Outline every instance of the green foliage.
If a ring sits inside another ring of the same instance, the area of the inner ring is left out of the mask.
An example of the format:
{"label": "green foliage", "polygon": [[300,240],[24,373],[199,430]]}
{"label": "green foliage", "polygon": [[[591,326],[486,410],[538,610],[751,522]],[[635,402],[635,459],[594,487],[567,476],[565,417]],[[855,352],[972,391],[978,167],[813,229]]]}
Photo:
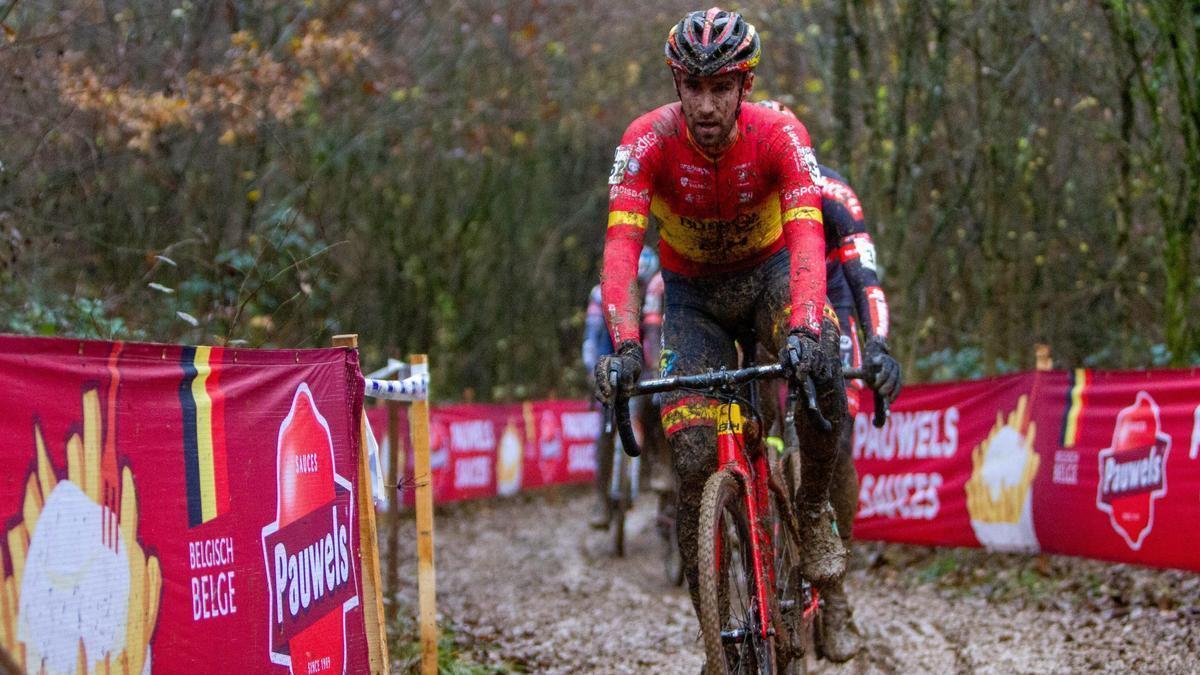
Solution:
{"label": "green foliage", "polygon": [[989,373],[1001,375],[1019,371],[1017,367],[1002,359],[996,359],[989,370],[984,362],[983,350],[977,347],[965,347],[960,349],[942,349],[917,359],[915,363],[915,370],[922,380],[935,382],[953,380],[978,379]]}
{"label": "green foliage", "polygon": [[9,305],[12,310],[6,318],[3,331],[48,337],[70,337],[112,340],[126,340],[145,339],[145,333],[127,326],[124,318],[110,316],[101,300],[91,298],[57,295],[46,300],[28,299],[22,303]]}

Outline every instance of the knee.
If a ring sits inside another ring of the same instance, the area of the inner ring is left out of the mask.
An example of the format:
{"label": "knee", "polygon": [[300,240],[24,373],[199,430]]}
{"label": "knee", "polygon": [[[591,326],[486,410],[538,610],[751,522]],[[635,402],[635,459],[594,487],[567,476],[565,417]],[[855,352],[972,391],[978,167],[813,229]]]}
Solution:
{"label": "knee", "polygon": [[681,492],[702,488],[705,481],[716,469],[716,456],[713,438],[713,428],[708,426],[696,426],[676,431],[668,436],[674,460],[674,465],[680,484]]}

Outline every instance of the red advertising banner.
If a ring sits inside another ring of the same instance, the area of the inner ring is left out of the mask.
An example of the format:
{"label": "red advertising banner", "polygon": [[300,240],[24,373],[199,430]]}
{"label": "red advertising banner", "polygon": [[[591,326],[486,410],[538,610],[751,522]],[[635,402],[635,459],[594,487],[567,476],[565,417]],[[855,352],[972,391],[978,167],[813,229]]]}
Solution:
{"label": "red advertising banner", "polygon": [[980,546],[999,551],[1040,551],[1156,566],[1200,570],[1200,551],[1194,544],[1194,525],[1200,518],[1200,381],[1195,370],[1170,370],[1111,372],[1081,370],[1022,374],[975,382],[909,386],[893,407],[891,419],[882,430],[871,427],[869,409],[856,417],[853,451],[860,478],[859,513],[854,533],[861,538],[939,545]]}
{"label": "red advertising banner", "polygon": [[[522,490],[543,486],[587,482],[593,479],[595,472],[595,440],[599,430],[600,414],[583,401],[539,401],[522,404],[463,404],[432,406],[430,416],[431,480],[435,504],[514,494]],[[386,408],[377,407],[368,410],[368,419],[381,447],[380,455],[389,458]],[[406,416],[401,415],[400,435],[408,484],[412,485],[412,450]],[[402,490],[404,506],[413,506],[414,490]]]}
{"label": "red advertising banner", "polygon": [[[1200,571],[1200,549],[1195,548],[1194,522],[1200,522],[1200,380],[1194,370],[1108,372],[1082,370],[1017,374],[978,381],[908,386],[893,407],[889,421],[881,430],[872,427],[869,395],[854,422],[853,455],[860,479],[859,511],[854,530],[856,537],[927,545],[984,547],[998,551],[1039,551]],[[582,401],[551,401],[512,405],[436,405],[432,412],[432,479],[437,503],[507,494],[542,485],[587,482],[593,478],[599,414]],[[376,434],[386,435],[386,416],[381,408],[369,412]],[[412,467],[406,427],[402,434]]]}
{"label": "red advertising banner", "polygon": [[355,353],[344,349],[272,351],[0,337],[0,436],[5,442],[0,454],[0,645],[30,672],[64,673],[237,672],[343,673],[368,670],[356,497],[362,388]]}

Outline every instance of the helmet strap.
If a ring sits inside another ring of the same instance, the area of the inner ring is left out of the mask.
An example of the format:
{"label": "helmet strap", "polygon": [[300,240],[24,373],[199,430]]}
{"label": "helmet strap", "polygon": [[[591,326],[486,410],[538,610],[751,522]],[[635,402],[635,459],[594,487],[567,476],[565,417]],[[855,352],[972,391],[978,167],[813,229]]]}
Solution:
{"label": "helmet strap", "polygon": [[753,85],[753,72],[744,72],[741,83],[739,86],[738,95],[739,97],[735,117],[740,117],[741,109],[748,87]]}

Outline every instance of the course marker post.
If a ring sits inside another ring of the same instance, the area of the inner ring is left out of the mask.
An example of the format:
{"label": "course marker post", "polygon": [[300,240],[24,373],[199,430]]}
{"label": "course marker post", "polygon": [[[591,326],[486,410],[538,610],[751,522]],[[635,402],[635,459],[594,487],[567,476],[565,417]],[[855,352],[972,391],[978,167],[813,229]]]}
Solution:
{"label": "course marker post", "polygon": [[388,531],[387,579],[386,586],[388,593],[392,595],[388,613],[389,620],[394,620],[398,614],[399,604],[394,596],[399,583],[399,541],[401,494],[400,490],[405,474],[404,464],[406,453],[402,452],[400,441],[400,420],[401,402],[389,400],[385,404],[387,415],[387,437],[389,449],[389,466],[392,470],[392,474],[384,483],[390,497]]}
{"label": "course marker post", "polygon": [[[429,437],[429,401],[424,397],[413,402],[410,411],[411,440],[414,452],[414,471],[418,561],[419,620],[422,652],[421,669],[422,675],[436,675],[438,666],[438,628],[436,618],[436,582],[433,534],[434,530]],[[428,356],[423,354],[415,354],[410,357],[413,376],[428,375]]]}
{"label": "course marker post", "polygon": [[[360,415],[359,426],[360,451],[357,490],[357,505],[360,527],[360,544],[364,597],[363,610],[368,646],[368,654],[371,673],[385,675],[389,673],[390,660],[388,656],[386,630],[382,603],[378,538],[374,504],[372,496],[371,477],[366,448],[361,446],[361,441],[366,437],[365,415]],[[358,349],[358,334],[335,335],[331,341],[334,347]]]}

